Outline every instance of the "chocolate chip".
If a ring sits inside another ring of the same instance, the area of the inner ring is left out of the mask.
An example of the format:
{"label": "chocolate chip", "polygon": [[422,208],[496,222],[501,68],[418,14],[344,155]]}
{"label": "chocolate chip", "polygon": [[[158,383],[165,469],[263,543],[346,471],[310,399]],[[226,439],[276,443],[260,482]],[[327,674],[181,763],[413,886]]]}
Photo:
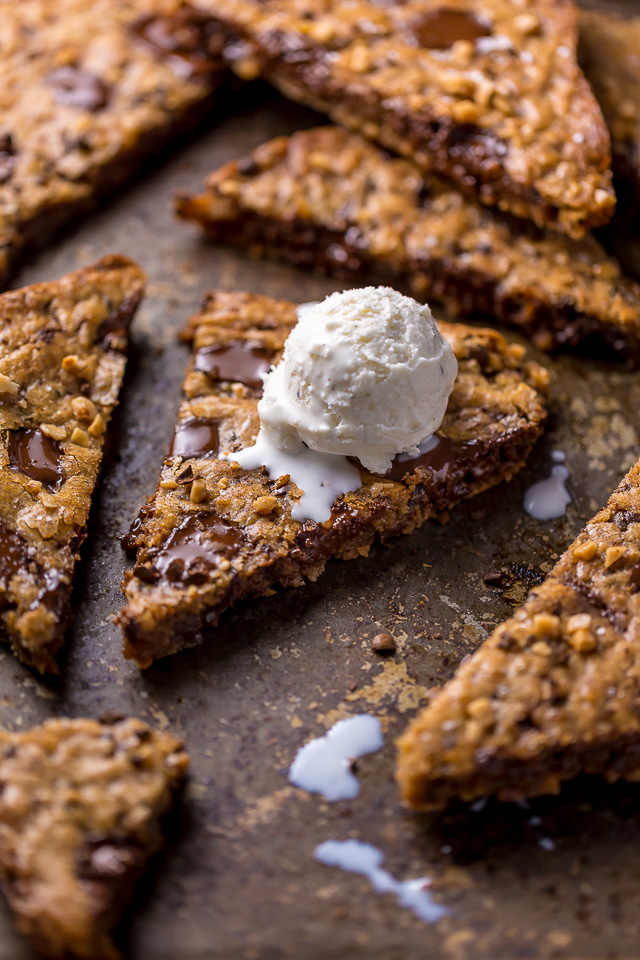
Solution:
{"label": "chocolate chip", "polygon": [[158,580],[159,576],[158,572],[154,568],[150,568],[142,566],[138,566],[133,569],[133,576],[134,576],[141,581],[148,584],[153,584]]}
{"label": "chocolate chip", "polygon": [[495,586],[501,586],[504,581],[504,573],[500,571],[495,571],[491,572],[487,572],[483,577],[483,582],[488,585]]}
{"label": "chocolate chip", "polygon": [[105,107],[108,101],[108,93],[107,88],[99,78],[89,72],[73,66],[65,66],[57,69],[48,75],[47,80],[56,101],[60,104],[94,112]]}
{"label": "chocolate chip", "polygon": [[385,654],[389,654],[396,651],[396,643],[391,634],[384,632],[374,637],[371,643],[371,649],[378,653]]}

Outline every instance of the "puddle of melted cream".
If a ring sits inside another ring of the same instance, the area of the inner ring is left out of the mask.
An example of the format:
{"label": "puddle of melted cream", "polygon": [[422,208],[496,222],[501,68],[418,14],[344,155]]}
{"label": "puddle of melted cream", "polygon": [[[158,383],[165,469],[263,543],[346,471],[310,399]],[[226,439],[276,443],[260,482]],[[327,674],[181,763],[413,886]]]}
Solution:
{"label": "puddle of melted cream", "polygon": [[359,793],[360,785],[351,768],[354,761],[363,756],[381,749],[384,743],[380,720],[367,713],[339,721],[322,737],[311,740],[299,749],[289,770],[288,778],[294,785],[311,793],[318,793],[331,802],[356,798]]}
{"label": "puddle of melted cream", "polygon": [[450,912],[447,908],[433,901],[427,889],[430,882],[426,877],[405,881],[399,881],[383,868],[384,854],[373,846],[357,840],[350,839],[345,841],[333,840],[326,841],[315,848],[314,858],[325,865],[339,867],[349,872],[357,873],[366,877],[378,893],[393,893],[401,905],[413,911],[419,918],[428,923],[434,923]]}
{"label": "puddle of melted cream", "polygon": [[568,505],[571,501],[571,497],[565,485],[570,473],[565,465],[565,454],[561,451],[557,450],[552,452],[553,465],[550,476],[546,479],[532,485],[526,490],[524,498],[524,509],[529,515],[538,520],[549,520],[563,516]]}

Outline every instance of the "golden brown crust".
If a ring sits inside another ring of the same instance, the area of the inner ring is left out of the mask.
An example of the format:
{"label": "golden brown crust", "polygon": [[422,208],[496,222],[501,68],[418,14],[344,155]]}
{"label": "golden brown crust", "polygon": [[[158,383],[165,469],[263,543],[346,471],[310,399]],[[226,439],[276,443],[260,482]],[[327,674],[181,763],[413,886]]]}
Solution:
{"label": "golden brown crust", "polygon": [[613,170],[619,181],[627,186],[636,198],[640,198],[640,17],[623,18],[610,11],[580,10],[579,15],[580,38],[579,51],[580,63],[595,92],[611,135]]}
{"label": "golden brown crust", "polygon": [[0,67],[0,284],[2,287],[27,248],[43,245],[59,227],[73,220],[95,203],[97,196],[114,189],[130,178],[141,161],[207,114],[224,72],[214,32],[208,21],[180,0],[55,0],[1,0],[0,5],[2,59]]}
{"label": "golden brown crust", "polygon": [[145,275],[132,261],[113,255],[53,282],[28,287],[0,295],[0,622],[20,659],[42,671],[57,671],[55,652],[62,646],[69,615],[69,602],[74,566],[84,539],[93,491],[101,463],[106,430],[117,400],[125,368],[128,328],[142,295]]}
{"label": "golden brown crust", "polygon": [[623,479],[605,506],[587,525],[541,585],[533,589],[523,607],[496,630],[416,718],[399,740],[398,779],[405,800],[414,808],[438,808],[455,796],[468,800],[491,793],[506,800],[557,792],[562,781],[582,773],[602,774],[612,781],[620,777],[636,779],[640,772],[640,716],[637,709],[640,692],[640,462]]}
{"label": "golden brown crust", "polygon": [[[174,456],[165,460],[158,488],[134,525],[130,544],[136,551],[136,566],[125,575],[124,588],[127,603],[119,618],[125,637],[125,653],[144,667],[155,659],[199,642],[203,625],[216,623],[221,611],[244,597],[268,593],[275,584],[301,585],[306,578],[316,580],[330,557],[351,558],[366,554],[374,540],[412,531],[430,517],[446,518],[447,512],[457,501],[512,477],[521,467],[545,420],[543,396],[548,373],[536,364],[525,362],[523,348],[509,345],[497,332],[458,325],[439,325],[458,357],[460,370],[440,433],[442,451],[450,450],[439,466],[414,467],[398,480],[362,472],[363,487],[335,503],[332,521],[320,526],[308,520],[303,525],[291,518],[291,503],[301,495],[294,483],[272,479],[262,470],[242,471],[236,463],[217,459],[213,450],[202,456]],[[184,383],[185,399],[178,415],[178,423],[214,423],[222,450],[235,451],[251,444],[258,431],[257,388],[231,379],[218,382],[202,371],[201,351],[225,344],[246,344],[275,361],[296,318],[295,304],[252,294],[214,292],[207,297],[201,313],[190,321],[188,336],[193,339],[194,352]],[[184,566],[184,553],[174,550],[186,531],[209,545],[195,561]]]}
{"label": "golden brown crust", "polygon": [[357,135],[334,127],[323,127],[272,140],[238,162],[228,164],[208,177],[203,195],[177,198],[178,214],[197,221],[215,241],[236,243],[255,253],[278,256],[343,277],[356,276],[374,268],[378,278],[403,280],[417,297],[438,296],[458,313],[484,313],[522,328],[542,350],[600,340],[625,358],[640,360],[640,286],[620,275],[620,268],[591,236],[577,242],[553,233],[525,233],[523,227],[501,218],[435,178],[424,178],[410,161],[392,159]]}
{"label": "golden brown crust", "polygon": [[117,960],[120,954],[109,936],[149,858],[164,845],[160,822],[172,804],[173,795],[186,776],[188,761],[182,742],[167,733],[153,731],[144,722],[132,718],[109,724],[87,719],[57,719],[21,733],[0,731],[0,884],[16,917],[18,929],[29,937],[36,951],[43,957],[96,960]]}
{"label": "golden brown crust", "polygon": [[566,0],[537,0],[518,10],[510,0],[451,0],[408,0],[402,3],[379,4],[371,0],[199,0],[231,33],[224,57],[243,79],[261,73],[288,95],[328,114],[334,120],[417,162],[423,170],[444,174],[483,202],[580,238],[588,227],[606,222],[613,214],[609,136],[597,103],[576,61],[577,27],[575,8]]}

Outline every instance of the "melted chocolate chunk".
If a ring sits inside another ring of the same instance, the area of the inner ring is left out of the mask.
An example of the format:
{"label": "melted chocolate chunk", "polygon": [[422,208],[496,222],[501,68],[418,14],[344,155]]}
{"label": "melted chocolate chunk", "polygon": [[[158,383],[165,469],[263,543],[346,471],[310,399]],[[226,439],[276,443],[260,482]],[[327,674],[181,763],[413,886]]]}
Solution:
{"label": "melted chocolate chunk", "polygon": [[100,324],[96,332],[96,341],[104,350],[111,349],[122,352],[126,349],[129,324],[139,304],[142,294],[136,293],[124,298],[118,307],[114,308],[107,318]]}
{"label": "melted chocolate chunk", "polygon": [[160,54],[177,72],[187,77],[214,72],[220,68],[220,56],[224,41],[219,29],[209,18],[199,13],[187,4],[173,16],[147,16],[132,27],[133,32],[156,54]]}
{"label": "melted chocolate chunk", "polygon": [[629,525],[631,524],[640,522],[640,513],[635,511],[619,510],[614,512],[611,518],[612,520],[621,531],[626,531]]}
{"label": "melted chocolate chunk", "polygon": [[122,536],[120,541],[122,547],[125,552],[135,552],[136,548],[135,540],[143,522],[142,516],[140,513],[132,522],[127,533]]}
{"label": "melted chocolate chunk", "polygon": [[0,184],[6,183],[12,176],[16,161],[16,152],[11,134],[0,135]]}
{"label": "melted chocolate chunk", "polygon": [[[29,562],[28,547],[26,541],[17,533],[0,524],[0,583],[5,589],[10,579],[27,566]],[[0,606],[3,604],[0,597]]]}
{"label": "melted chocolate chunk", "polygon": [[473,42],[481,37],[490,35],[491,31],[490,23],[465,11],[444,7],[427,13],[413,20],[410,25],[411,31],[422,47],[429,49],[445,49],[451,46],[456,42],[462,40]]}
{"label": "melted chocolate chunk", "polygon": [[8,455],[11,469],[42,483],[48,489],[53,489],[63,478],[62,467],[60,461],[62,450],[58,442],[43,434],[40,429],[20,429],[8,431]]}
{"label": "melted chocolate chunk", "polygon": [[177,424],[170,450],[170,456],[181,456],[185,458],[196,458],[218,454],[218,422],[213,419],[201,417],[195,417]]}
{"label": "melted chocolate chunk", "polygon": [[462,442],[458,443],[444,436],[437,436],[437,444],[431,449],[415,458],[403,459],[396,457],[386,475],[389,479],[399,481],[412,474],[419,468],[424,470],[428,469],[437,475],[446,473],[451,465],[458,461],[477,456],[481,446],[475,441]]}
{"label": "melted chocolate chunk", "polygon": [[200,348],[195,354],[194,369],[205,374],[214,381],[230,381],[239,382],[251,388],[258,389],[262,387],[261,374],[267,372],[272,364],[274,352],[260,347],[254,347],[242,341],[223,345],[214,345]]}
{"label": "melted chocolate chunk", "polygon": [[47,81],[55,99],[59,104],[93,112],[97,111],[105,107],[108,101],[108,90],[104,83],[97,77],[89,72],[73,66],[65,66],[57,69],[48,75]]}
{"label": "melted chocolate chunk", "polygon": [[167,543],[154,560],[154,567],[164,577],[171,582],[180,581],[202,583],[207,580],[207,570],[216,566],[222,555],[228,556],[237,552],[243,538],[240,533],[215,514],[188,515],[173,532]]}

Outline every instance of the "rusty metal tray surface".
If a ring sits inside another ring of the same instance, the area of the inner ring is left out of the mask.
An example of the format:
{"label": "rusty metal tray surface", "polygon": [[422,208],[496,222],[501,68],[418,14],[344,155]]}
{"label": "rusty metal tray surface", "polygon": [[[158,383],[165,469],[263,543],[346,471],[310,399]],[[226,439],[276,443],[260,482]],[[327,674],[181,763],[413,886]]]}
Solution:
{"label": "rusty metal tray surface", "polygon": [[[106,468],[75,593],[76,613],[66,667],[59,681],[42,681],[0,648],[0,723],[19,730],[50,717],[131,713],[184,735],[192,756],[192,775],[169,849],[155,864],[122,936],[130,960],[265,960],[347,958],[497,960],[555,957],[594,960],[640,957],[640,786],[578,781],[559,796],[520,806],[490,802],[483,809],[455,808],[436,816],[415,816],[402,808],[393,779],[394,743],[427,688],[447,679],[461,660],[522,600],[534,577],[547,571],[581,525],[593,513],[640,451],[640,377],[620,366],[569,357],[541,358],[551,369],[551,426],[517,481],[460,506],[446,526],[431,525],[356,562],[333,562],[317,583],[245,605],[229,615],[208,644],[140,671],[121,656],[121,639],[111,620],[121,604],[119,585],[125,562],[118,540],[153,487],[172,430],[187,353],[175,335],[209,288],[244,289],[308,302],[333,290],[332,281],[202,244],[194,229],[173,217],[169,197],[178,188],[197,188],[206,173],[272,136],[317,122],[314,115],[261,90],[232,117],[191,143],[23,271],[19,284],[52,278],[111,251],[137,258],[149,273],[149,293],[135,324],[134,350],[123,395],[115,451]],[[384,720],[386,747],[358,763],[362,794],[355,800],[332,805],[291,788],[285,775],[297,748],[339,718],[368,710]],[[400,878],[431,876],[435,895],[451,912],[431,927],[372,889],[364,878],[319,865],[311,855],[321,840],[351,837],[373,843],[385,853],[388,870]],[[530,519],[521,508],[525,487],[548,474],[555,447],[566,452],[573,501],[564,519],[543,523]],[[2,903],[0,910],[0,960],[27,960],[31,955]],[[384,660],[370,650],[371,639],[383,627],[398,643],[396,655]],[[483,574],[500,569],[510,572],[503,590],[483,584]]]}

